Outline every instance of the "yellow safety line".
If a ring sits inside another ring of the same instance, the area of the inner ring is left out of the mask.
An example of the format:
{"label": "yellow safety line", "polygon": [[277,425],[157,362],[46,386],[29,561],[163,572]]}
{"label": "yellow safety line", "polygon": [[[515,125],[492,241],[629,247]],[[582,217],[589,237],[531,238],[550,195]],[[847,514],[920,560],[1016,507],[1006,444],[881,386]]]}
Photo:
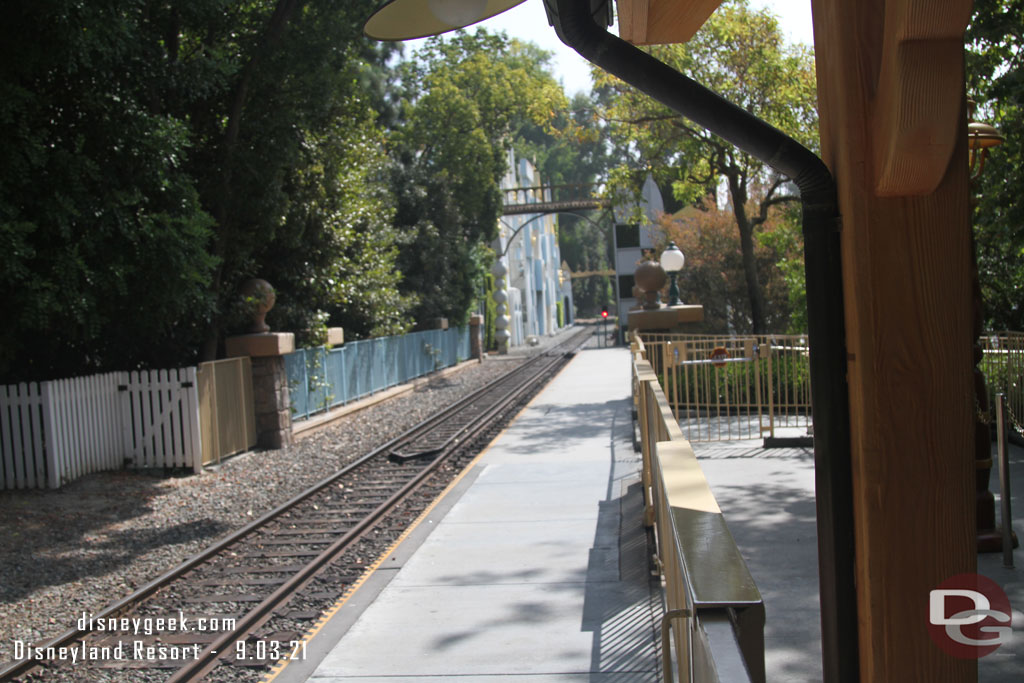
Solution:
{"label": "yellow safety line", "polygon": [[[394,543],[371,564],[364,571],[356,581],[350,585],[336,603],[322,614],[316,624],[300,640],[304,645],[309,643],[363,584],[368,578],[429,515],[433,510],[492,447],[492,446],[539,397],[543,392],[542,390],[530,400],[512,419],[463,470],[400,536]],[[282,673],[291,662],[297,660],[281,659],[260,683],[271,683]],[[549,381],[549,385],[570,364],[566,363]]]}

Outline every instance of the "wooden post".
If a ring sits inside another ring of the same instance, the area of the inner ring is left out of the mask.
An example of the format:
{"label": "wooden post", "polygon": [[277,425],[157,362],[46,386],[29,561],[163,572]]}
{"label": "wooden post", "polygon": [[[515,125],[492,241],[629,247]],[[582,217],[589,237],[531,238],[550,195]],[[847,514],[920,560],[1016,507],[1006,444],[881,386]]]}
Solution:
{"label": "wooden post", "polygon": [[[975,571],[974,530],[975,526],[968,188],[963,67],[963,35],[971,8],[971,0],[813,0],[822,154],[837,180],[842,221],[843,273],[848,355],[855,534],[860,681],[977,681],[976,662],[951,658],[930,641],[926,625],[929,591],[956,574]],[[825,654],[825,681],[843,680],[840,663]]]}

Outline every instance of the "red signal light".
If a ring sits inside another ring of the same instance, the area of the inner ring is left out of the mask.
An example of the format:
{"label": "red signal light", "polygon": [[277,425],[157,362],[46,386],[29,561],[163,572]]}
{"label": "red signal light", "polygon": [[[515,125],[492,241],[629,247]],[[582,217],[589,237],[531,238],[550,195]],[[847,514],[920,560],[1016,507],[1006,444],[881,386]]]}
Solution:
{"label": "red signal light", "polygon": [[601,316],[605,319],[608,318],[608,313],[607,309],[603,309],[601,312]]}

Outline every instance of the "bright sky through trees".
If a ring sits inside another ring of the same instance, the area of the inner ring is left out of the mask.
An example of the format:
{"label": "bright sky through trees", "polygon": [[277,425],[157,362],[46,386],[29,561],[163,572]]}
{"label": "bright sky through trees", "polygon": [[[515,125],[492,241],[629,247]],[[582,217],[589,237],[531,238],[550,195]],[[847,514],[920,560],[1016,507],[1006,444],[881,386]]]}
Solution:
{"label": "bright sky through trees", "polygon": [[[536,43],[546,50],[554,52],[555,75],[563,84],[568,96],[580,90],[589,90],[591,82],[589,64],[573,50],[561,43],[547,22],[542,0],[527,0],[523,4],[477,25],[493,31],[504,30],[512,37]],[[750,0],[751,8],[769,7],[779,18],[783,29],[791,41],[813,45],[810,0]],[[418,47],[421,41],[408,41],[407,54]],[[612,29],[617,33],[617,26]]]}

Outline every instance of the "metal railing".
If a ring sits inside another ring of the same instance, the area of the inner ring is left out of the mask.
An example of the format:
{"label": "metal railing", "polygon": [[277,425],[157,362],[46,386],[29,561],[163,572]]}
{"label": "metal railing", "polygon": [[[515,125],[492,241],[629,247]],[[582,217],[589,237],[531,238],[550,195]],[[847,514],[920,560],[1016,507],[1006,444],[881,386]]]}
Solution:
{"label": "metal railing", "polygon": [[[688,440],[699,442],[809,434],[812,426],[808,341],[806,335],[760,335],[719,336],[643,333],[643,339],[648,358],[662,385],[673,413]],[[991,407],[996,393],[1004,393],[1013,427],[1024,434],[1024,332],[1003,332],[984,335],[978,340],[983,353],[979,366],[985,376]]]}
{"label": "metal railing", "polygon": [[691,447],[681,431],[651,363],[647,359],[651,352],[635,334],[633,340],[633,391],[641,442],[645,525],[654,528],[657,550],[655,559],[664,578],[665,614],[661,624],[663,680],[672,681],[711,683],[720,681],[734,683],[765,682],[764,641],[764,603],[728,528]]}
{"label": "metal railing", "polygon": [[469,358],[470,350],[469,327],[441,330],[430,330],[395,336],[350,342],[336,348],[318,347],[298,350],[284,357],[289,386],[293,420],[298,420],[411,380],[437,370],[449,367]]}
{"label": "metal railing", "polygon": [[806,336],[793,335],[739,336],[720,336],[643,333],[648,358],[662,385],[673,413],[688,441],[714,441],[779,437],[784,427],[791,436],[809,433],[812,424],[808,346]]}
{"label": "metal railing", "polygon": [[995,394],[1002,393],[1005,397],[1005,401],[1012,425],[1019,433],[1024,431],[1024,332],[1000,332],[980,337],[979,344],[983,352],[979,366],[985,376],[990,408],[995,405]]}

